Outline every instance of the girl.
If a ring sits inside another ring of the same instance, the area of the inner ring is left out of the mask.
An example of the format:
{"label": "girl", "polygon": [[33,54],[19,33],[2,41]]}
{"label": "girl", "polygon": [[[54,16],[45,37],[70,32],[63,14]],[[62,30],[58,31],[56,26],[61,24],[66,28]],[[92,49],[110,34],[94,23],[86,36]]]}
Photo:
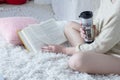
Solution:
{"label": "girl", "polygon": [[79,23],[73,22],[68,23],[65,28],[65,34],[69,42],[71,43],[72,47],[65,47],[58,45],[52,45],[46,46],[41,49],[44,51],[48,51],[57,53],[61,52],[68,55],[72,55],[72,56],[69,60],[69,66],[74,70],[78,70],[76,71],[98,74],[110,74],[108,73],[120,74],[120,56],[119,58],[120,52],[120,16],[119,11],[120,13],[120,0],[101,0],[101,4],[96,17],[94,20],[94,24],[96,28],[96,34],[94,42],[90,44],[84,43],[83,39],[85,34],[84,33],[84,32],[81,28]]}

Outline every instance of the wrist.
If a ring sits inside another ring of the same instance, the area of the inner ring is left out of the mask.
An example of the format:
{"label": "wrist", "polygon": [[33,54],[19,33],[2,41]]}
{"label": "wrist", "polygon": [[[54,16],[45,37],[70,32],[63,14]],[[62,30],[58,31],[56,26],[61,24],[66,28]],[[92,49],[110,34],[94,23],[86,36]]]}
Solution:
{"label": "wrist", "polygon": [[76,53],[75,48],[76,47],[67,47],[63,49],[63,53],[68,54],[66,55],[71,55],[75,53]]}
{"label": "wrist", "polygon": [[66,53],[66,47],[65,47],[63,48],[62,49],[62,53]]}

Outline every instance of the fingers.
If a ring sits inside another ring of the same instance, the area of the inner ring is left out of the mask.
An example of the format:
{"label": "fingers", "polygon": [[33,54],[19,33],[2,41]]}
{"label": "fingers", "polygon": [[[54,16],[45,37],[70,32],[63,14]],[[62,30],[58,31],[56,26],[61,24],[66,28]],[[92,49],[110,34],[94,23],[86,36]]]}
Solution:
{"label": "fingers", "polygon": [[80,27],[80,32],[83,33],[85,33],[83,29],[81,28]]}
{"label": "fingers", "polygon": [[46,46],[45,46],[41,48],[42,50],[42,52],[54,52],[54,47],[50,45]]}
{"label": "fingers", "polygon": [[62,52],[63,47],[59,45],[47,45],[49,46],[45,46],[41,48],[43,52],[47,52],[58,53]]}
{"label": "fingers", "polygon": [[47,46],[45,46],[41,48],[42,52],[50,52],[50,48]]}
{"label": "fingers", "polygon": [[81,27],[80,30],[80,34],[83,39],[85,38],[85,33],[83,29]]}

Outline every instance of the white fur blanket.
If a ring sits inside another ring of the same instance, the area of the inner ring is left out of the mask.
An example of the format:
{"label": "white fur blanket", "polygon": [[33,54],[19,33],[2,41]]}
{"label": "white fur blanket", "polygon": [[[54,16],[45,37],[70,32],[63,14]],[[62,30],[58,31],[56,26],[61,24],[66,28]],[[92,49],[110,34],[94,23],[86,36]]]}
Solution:
{"label": "white fur blanket", "polygon": [[[71,70],[68,66],[68,64],[67,62],[70,56],[69,56],[62,54],[48,53],[44,53],[40,52],[35,54],[33,53],[28,53],[23,47],[19,46],[15,46],[11,44],[6,43],[4,40],[5,39],[0,38],[0,73],[4,76],[5,80],[120,80],[120,76],[118,75],[91,75],[86,73],[82,73],[75,71]],[[32,16],[40,20],[44,20],[48,18],[53,17],[53,13],[51,11],[49,7],[36,5],[34,6],[31,4],[27,5],[15,6],[9,6],[1,5],[0,10],[0,17],[15,16],[20,16],[18,15],[27,16]],[[37,11],[40,9],[42,11]],[[42,15],[45,14],[47,15]]]}
{"label": "white fur blanket", "polygon": [[6,43],[2,38],[0,41],[0,71],[6,80],[120,80],[120,76],[118,75],[91,75],[86,73],[82,73],[75,71],[71,70],[68,65],[68,63],[67,63],[70,56],[64,55],[64,54],[46,53],[38,52],[40,53],[30,53],[26,51],[23,47],[19,46],[15,46],[11,44]]}

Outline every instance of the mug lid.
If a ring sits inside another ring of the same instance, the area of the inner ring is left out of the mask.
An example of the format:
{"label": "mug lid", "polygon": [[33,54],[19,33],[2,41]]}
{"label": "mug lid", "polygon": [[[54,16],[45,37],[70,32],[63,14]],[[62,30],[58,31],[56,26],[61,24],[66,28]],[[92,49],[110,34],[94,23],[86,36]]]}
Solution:
{"label": "mug lid", "polygon": [[83,11],[82,13],[81,11],[79,18],[83,18],[88,19],[92,17],[93,17],[93,15],[92,11]]}

